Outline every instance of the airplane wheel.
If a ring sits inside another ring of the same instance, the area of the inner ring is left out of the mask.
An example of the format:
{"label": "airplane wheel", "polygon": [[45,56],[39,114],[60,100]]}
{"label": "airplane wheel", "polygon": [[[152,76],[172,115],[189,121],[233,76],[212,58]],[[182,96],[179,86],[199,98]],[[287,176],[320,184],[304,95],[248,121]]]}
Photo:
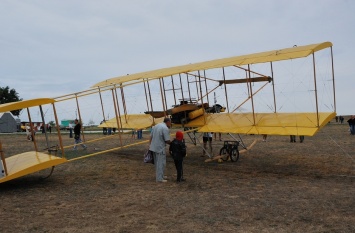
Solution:
{"label": "airplane wheel", "polygon": [[231,152],[231,156],[230,154],[231,160],[233,162],[237,162],[239,158],[239,152],[237,148],[233,148]]}
{"label": "airplane wheel", "polygon": [[220,154],[221,158],[223,161],[227,161],[228,159],[229,154],[228,154],[227,150],[223,147],[222,149],[221,147]]}

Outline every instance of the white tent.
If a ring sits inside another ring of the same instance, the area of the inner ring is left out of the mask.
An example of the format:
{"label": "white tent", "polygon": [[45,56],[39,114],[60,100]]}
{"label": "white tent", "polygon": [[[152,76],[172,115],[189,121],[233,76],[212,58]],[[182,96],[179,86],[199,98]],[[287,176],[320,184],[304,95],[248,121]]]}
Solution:
{"label": "white tent", "polygon": [[11,113],[9,112],[3,112],[5,113],[0,113],[0,133],[12,133],[17,131],[17,123],[15,119]]}

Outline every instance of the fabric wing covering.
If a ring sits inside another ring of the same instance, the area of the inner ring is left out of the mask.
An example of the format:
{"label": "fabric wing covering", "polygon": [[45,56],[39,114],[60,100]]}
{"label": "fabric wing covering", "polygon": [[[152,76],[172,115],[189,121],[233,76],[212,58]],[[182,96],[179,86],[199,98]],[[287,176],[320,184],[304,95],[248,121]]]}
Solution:
{"label": "fabric wing covering", "polygon": [[255,113],[255,125],[254,122],[254,118],[252,113],[230,113],[206,114],[206,117],[202,116],[192,121],[185,126],[189,127],[202,127],[197,131],[202,132],[214,132],[229,133],[252,134],[284,135],[297,135],[312,136],[322,127],[335,117],[336,113],[332,112],[329,113],[323,112],[318,114],[319,118],[319,126],[318,124],[317,113]]}
{"label": "fabric wing covering", "polygon": [[110,85],[117,84],[127,84],[134,81],[142,81],[145,79],[155,79],[165,77],[176,74],[200,70],[206,70],[211,69],[231,66],[236,65],[244,65],[278,61],[306,57],[313,53],[318,51],[332,46],[332,42],[324,42],[322,43],[314,44],[283,49],[251,54],[220,59],[196,63],[185,65],[166,68],[133,74],[121,76],[105,80],[95,84],[91,87],[97,87]]}
{"label": "fabric wing covering", "polygon": [[[130,114],[125,116],[121,116],[119,122],[118,122],[122,129],[144,129],[152,126],[163,121],[163,118],[154,118],[148,114]],[[102,127],[111,128],[118,128],[117,126],[117,122],[116,118],[113,118],[103,123],[98,126],[99,127],[104,128]]]}

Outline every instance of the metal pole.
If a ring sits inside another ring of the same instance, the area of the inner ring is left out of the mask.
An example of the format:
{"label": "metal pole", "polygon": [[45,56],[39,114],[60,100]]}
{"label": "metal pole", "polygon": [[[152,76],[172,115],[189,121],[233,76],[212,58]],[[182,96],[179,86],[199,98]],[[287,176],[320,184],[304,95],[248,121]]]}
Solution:
{"label": "metal pole", "polygon": [[316,107],[317,119],[317,127],[319,127],[319,118],[318,103],[317,89],[316,76],[315,60],[315,56],[313,51],[312,55],[313,57],[313,64],[314,78],[315,94]]}
{"label": "metal pole", "polygon": [[4,169],[6,177],[7,175],[8,177],[8,172],[7,168],[6,161],[3,150],[2,149],[2,144],[0,140],[0,151],[1,159],[3,162]]}
{"label": "metal pole", "polygon": [[30,128],[33,142],[34,143],[35,151],[38,151],[37,143],[36,142],[34,130],[32,122],[31,117],[29,110],[29,108],[27,108],[27,111],[30,124]]}
{"label": "metal pole", "polygon": [[[118,110],[117,109],[115,97],[114,91],[112,88],[111,92],[112,90],[112,95],[114,107],[116,118],[117,129],[121,128],[120,127],[119,122]],[[122,145],[121,132],[120,134],[119,132],[119,136],[121,147]]]}
{"label": "metal pole", "polygon": [[253,97],[252,86],[250,80],[251,75],[250,72],[250,66],[248,63],[248,78],[250,90],[250,94],[252,106],[253,118],[253,122],[254,126],[256,124],[255,117],[255,113],[254,106]]}
{"label": "metal pole", "polygon": [[124,114],[126,123],[127,123],[127,113],[125,100],[124,95],[124,93],[123,88],[121,83],[120,86],[120,87],[122,102],[124,110]]}
{"label": "metal pole", "polygon": [[[103,120],[105,121],[106,118],[105,117],[104,108],[102,99],[100,87],[98,87],[99,93],[101,104],[102,111],[103,115]],[[77,97],[77,95],[74,96]]]}
{"label": "metal pole", "polygon": [[182,83],[181,74],[179,73],[180,87],[182,95],[182,100],[184,100],[183,86]]}
{"label": "metal pole", "polygon": [[332,70],[332,74],[333,86],[334,106],[334,112],[336,112],[336,102],[335,87],[335,82],[334,67],[333,56],[333,52],[332,47],[330,47],[331,53]]}
{"label": "metal pole", "polygon": [[163,92],[164,100],[166,109],[167,111],[168,105],[167,107],[166,93],[164,79],[161,79],[162,84],[163,88]]}
{"label": "metal pole", "polygon": [[[198,70],[199,81],[200,93],[201,103],[201,107],[204,111],[205,110],[204,108],[204,104],[202,95],[202,91],[201,80],[200,71]],[[204,122],[206,125],[206,114],[204,114]]]}
{"label": "metal pole", "polygon": [[196,92],[196,99],[198,99],[199,87],[198,89],[197,78],[196,80],[197,77],[200,78],[200,76],[196,76],[198,77],[194,76],[195,80]]}
{"label": "metal pole", "polygon": [[148,98],[147,93],[145,81],[143,81],[145,94],[146,102],[147,106],[147,110],[149,113],[149,107],[148,100],[147,96]]}
{"label": "metal pole", "polygon": [[[149,97],[151,108],[152,113],[154,111],[153,108],[151,94],[150,87],[148,79],[147,80],[147,85]],[[153,121],[153,126],[155,123],[155,119],[156,118],[152,117]]]}
{"label": "metal pole", "polygon": [[177,105],[176,100],[175,89],[174,84],[174,80],[172,74],[171,77],[172,83],[172,87],[174,98],[174,104]]}
{"label": "metal pole", "polygon": [[275,88],[274,84],[274,80],[273,67],[272,62],[270,62],[271,68],[272,85],[273,89],[274,106],[274,112],[276,113],[277,110],[275,109],[277,109],[276,104]]}
{"label": "metal pole", "polygon": [[[208,93],[207,83],[207,79],[205,78],[205,86],[207,99],[207,103],[209,103],[209,98],[207,93]],[[204,78],[205,76],[206,78],[206,74],[204,69]]]}
{"label": "metal pole", "polygon": [[54,115],[56,123],[56,126],[59,142],[62,154],[62,157],[65,158],[64,150],[63,145],[62,138],[61,136],[59,123],[55,107],[54,103],[52,103]]}
{"label": "metal pole", "polygon": [[42,107],[40,104],[39,106],[42,120],[42,125],[45,135],[46,142],[47,146],[47,150],[51,149],[50,148],[48,138],[47,131],[45,125],[45,121]]}
{"label": "metal pole", "polygon": [[162,85],[161,78],[159,78],[160,90],[162,102],[164,114],[164,116],[167,116],[166,113],[167,115],[166,108],[164,101],[164,96],[162,88]]}
{"label": "metal pole", "polygon": [[188,89],[190,101],[191,101],[191,97],[190,86],[188,74],[187,72],[186,76],[187,74],[187,79]]}
{"label": "metal pole", "polygon": [[114,91],[115,89],[116,102],[118,110],[118,114],[120,126],[121,127],[117,129],[119,133],[119,131],[120,129],[122,134],[123,132],[122,125],[122,121],[120,113],[120,109],[118,100],[117,89],[116,85],[115,84],[115,88]]}
{"label": "metal pole", "polygon": [[[228,99],[227,92],[227,88],[226,84],[224,84],[225,88],[225,94],[226,100],[227,110],[229,114],[229,108]],[[225,71],[223,66],[222,68],[223,74],[224,83],[226,80],[225,75]]]}

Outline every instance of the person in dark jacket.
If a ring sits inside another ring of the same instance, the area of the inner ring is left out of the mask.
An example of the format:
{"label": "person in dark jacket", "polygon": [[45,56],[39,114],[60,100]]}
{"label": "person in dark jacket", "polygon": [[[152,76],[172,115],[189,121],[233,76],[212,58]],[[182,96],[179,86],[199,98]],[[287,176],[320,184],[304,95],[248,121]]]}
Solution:
{"label": "person in dark jacket", "polygon": [[176,137],[171,143],[169,148],[169,152],[172,157],[173,157],[175,165],[177,172],[177,182],[185,181],[185,179],[183,177],[183,160],[186,155],[186,147],[185,142],[183,138],[183,134],[181,131],[177,131],[176,133]]}
{"label": "person in dark jacket", "polygon": [[72,149],[76,150],[76,148],[77,144],[81,144],[81,145],[85,150],[87,147],[86,145],[82,143],[81,136],[81,125],[78,120],[79,119],[75,119],[74,124],[75,122],[74,133],[74,148]]}
{"label": "person in dark jacket", "polygon": [[350,119],[347,121],[349,125],[350,129],[350,133],[351,135],[355,135],[355,117],[353,114]]}

